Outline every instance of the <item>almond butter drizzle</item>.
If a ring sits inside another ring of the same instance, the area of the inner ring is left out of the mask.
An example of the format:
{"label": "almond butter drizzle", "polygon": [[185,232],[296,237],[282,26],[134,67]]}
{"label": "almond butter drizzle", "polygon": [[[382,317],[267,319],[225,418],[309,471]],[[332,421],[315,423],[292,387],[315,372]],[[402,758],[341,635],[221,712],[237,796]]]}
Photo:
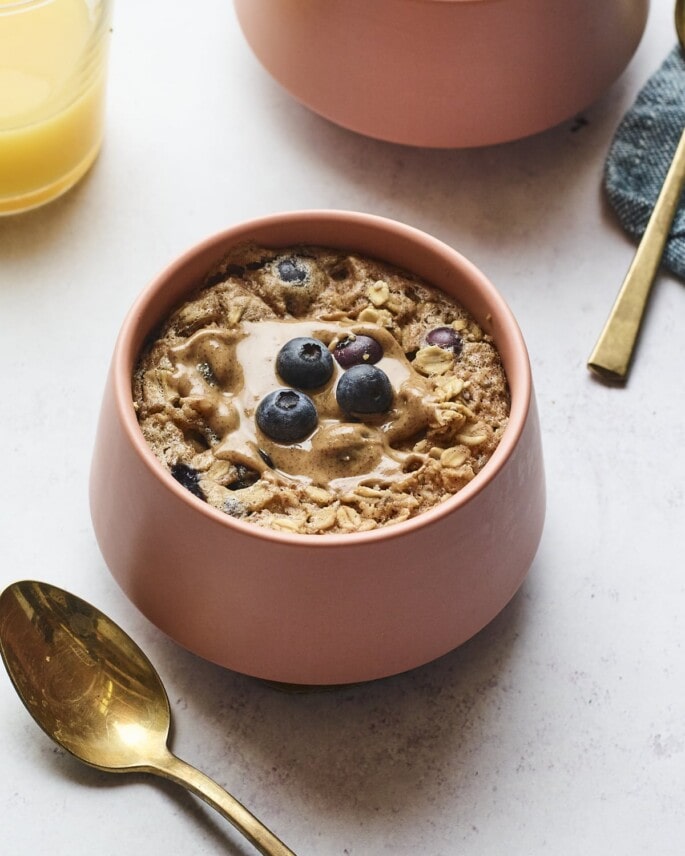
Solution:
{"label": "almond butter drizzle", "polygon": [[[412,367],[392,335],[377,325],[353,323],[348,325],[311,320],[299,321],[264,320],[257,322],[243,322],[234,330],[207,328],[196,332],[185,342],[169,349],[174,368],[169,383],[181,397],[191,401],[214,436],[214,458],[243,464],[261,473],[269,469],[259,449],[269,456],[279,478],[346,490],[360,483],[388,483],[403,477],[407,453],[397,451],[392,446],[419,433],[428,423],[432,408],[429,384]],[[312,435],[300,443],[285,445],[271,440],[255,424],[255,410],[264,396],[284,384],[276,372],[275,363],[278,352],[287,341],[299,336],[320,339],[331,349],[348,334],[370,335],[381,344],[385,355],[377,364],[388,376],[395,392],[393,408],[386,414],[362,422],[352,421],[340,410],[335,397],[335,387],[342,370],[336,361],[332,379],[323,388],[308,392],[318,410],[319,422]]]}

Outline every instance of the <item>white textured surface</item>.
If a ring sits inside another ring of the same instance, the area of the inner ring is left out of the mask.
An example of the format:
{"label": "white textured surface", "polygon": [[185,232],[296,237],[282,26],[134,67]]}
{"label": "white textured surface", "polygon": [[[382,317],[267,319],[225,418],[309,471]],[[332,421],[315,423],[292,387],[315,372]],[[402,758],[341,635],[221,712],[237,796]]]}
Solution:
{"label": "white textured surface", "polygon": [[[168,685],[175,721],[174,750],[233,791],[298,853],[328,856],[468,856],[602,854],[680,856],[685,848],[685,690],[684,429],[685,297],[682,284],[664,274],[658,282],[631,380],[626,389],[607,389],[590,378],[584,364],[634,251],[600,194],[602,165],[615,125],[673,43],[670,0],[654,0],[647,35],[626,74],[584,117],[529,140],[483,150],[444,152],[406,149],[361,138],[327,123],[298,106],[264,74],[241,39],[229,1],[119,3],[115,14],[106,146],[92,173],[67,197],[47,208],[0,222],[0,360],[3,370],[0,584],[31,576],[67,587],[106,610],[141,643]],[[140,288],[170,259],[198,239],[242,219],[279,210],[310,207],[352,208],[388,215],[433,233],[465,253],[492,278],[518,317],[531,351],[543,427],[549,488],[548,522],[539,555],[519,596],[492,625],[461,649],[420,670],[381,682],[324,694],[285,695],[185,654],[138,615],[112,581],[96,548],[87,506],[87,476],[102,383],[118,326]],[[5,676],[0,676],[0,790],[3,854],[246,854],[252,852],[217,815],[173,785],[144,777],[117,778],[83,767],[53,746],[24,711]]]}

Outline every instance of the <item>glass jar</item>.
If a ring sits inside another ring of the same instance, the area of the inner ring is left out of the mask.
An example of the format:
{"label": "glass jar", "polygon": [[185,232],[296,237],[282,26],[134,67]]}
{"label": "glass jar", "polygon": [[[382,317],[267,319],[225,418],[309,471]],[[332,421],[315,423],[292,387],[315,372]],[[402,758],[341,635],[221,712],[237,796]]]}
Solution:
{"label": "glass jar", "polygon": [[100,149],[103,133],[107,58],[110,33],[111,0],[0,0],[0,214],[16,213],[47,203],[71,188],[92,165]]}

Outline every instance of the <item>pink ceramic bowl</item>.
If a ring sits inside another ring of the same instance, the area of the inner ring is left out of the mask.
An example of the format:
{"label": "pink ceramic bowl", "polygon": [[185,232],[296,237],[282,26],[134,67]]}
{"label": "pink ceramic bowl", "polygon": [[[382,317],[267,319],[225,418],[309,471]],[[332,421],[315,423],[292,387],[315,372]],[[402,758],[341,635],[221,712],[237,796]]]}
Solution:
{"label": "pink ceramic bowl", "polygon": [[[115,348],[98,428],[91,477],[91,511],[96,534],[108,567],[128,596],[152,622],[187,649],[226,667],[269,680],[312,685],[365,681],[410,669],[450,651],[485,626],[509,601],[526,576],[541,537],[544,513],[544,483],[540,435],[527,352],[517,324],[500,295],[480,271],[453,249],[425,234],[400,223],[368,215],[336,211],[312,211],[277,215],[238,225],[199,244],[179,258],[145,289],[126,319]],[[302,535],[277,532],[224,515],[195,497],[162,468],[142,438],[132,405],[131,374],[146,337],[200,282],[207,271],[232,245],[250,240],[276,247],[302,243],[351,248],[412,271],[461,300],[498,344],[513,398],[509,425],[497,450],[484,469],[459,494],[411,520],[369,532],[340,535]]]}
{"label": "pink ceramic bowl", "polygon": [[261,64],[295,97],[321,115],[345,127],[379,139],[420,146],[443,147],[480,146],[518,138],[546,129],[568,118],[594,101],[621,74],[637,47],[646,23],[649,0],[303,0],[234,0],[241,28]]}

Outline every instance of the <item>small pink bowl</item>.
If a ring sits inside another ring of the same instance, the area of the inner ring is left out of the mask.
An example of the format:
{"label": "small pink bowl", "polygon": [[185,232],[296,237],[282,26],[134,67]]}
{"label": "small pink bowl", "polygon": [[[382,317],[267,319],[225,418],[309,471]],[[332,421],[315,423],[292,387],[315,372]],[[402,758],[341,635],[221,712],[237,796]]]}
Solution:
{"label": "small pink bowl", "polygon": [[[90,491],[92,518],[99,545],[110,570],[130,599],[152,622],[188,650],[231,669],[274,681],[314,685],[364,681],[400,672],[430,661],[454,648],[485,626],[507,603],[522,583],[536,552],[543,526],[545,494],[540,435],[528,357],[521,333],[509,309],[486,277],[461,255],[434,238],[400,223],[369,215],[337,211],[312,211],[281,214],[235,226],[197,245],[167,268],[140,296],[124,322],[115,350],[106,386],[93,457]],[[411,520],[374,531],[344,535],[297,535],[273,531],[223,515],[185,490],[160,465],[144,441],[132,405],[131,374],[145,338],[201,281],[206,272],[233,245],[250,240],[275,247],[303,243],[349,248],[408,269],[461,300],[494,339],[501,353],[512,396],[510,423],[497,450],[482,472],[456,496]]]}
{"label": "small pink bowl", "polygon": [[250,46],[267,71],[301,102],[321,115],[349,129],[386,141],[432,147],[469,147],[497,143],[536,133],[567,119],[597,99],[624,69],[642,38],[650,0],[313,0],[234,0],[239,23]]}

